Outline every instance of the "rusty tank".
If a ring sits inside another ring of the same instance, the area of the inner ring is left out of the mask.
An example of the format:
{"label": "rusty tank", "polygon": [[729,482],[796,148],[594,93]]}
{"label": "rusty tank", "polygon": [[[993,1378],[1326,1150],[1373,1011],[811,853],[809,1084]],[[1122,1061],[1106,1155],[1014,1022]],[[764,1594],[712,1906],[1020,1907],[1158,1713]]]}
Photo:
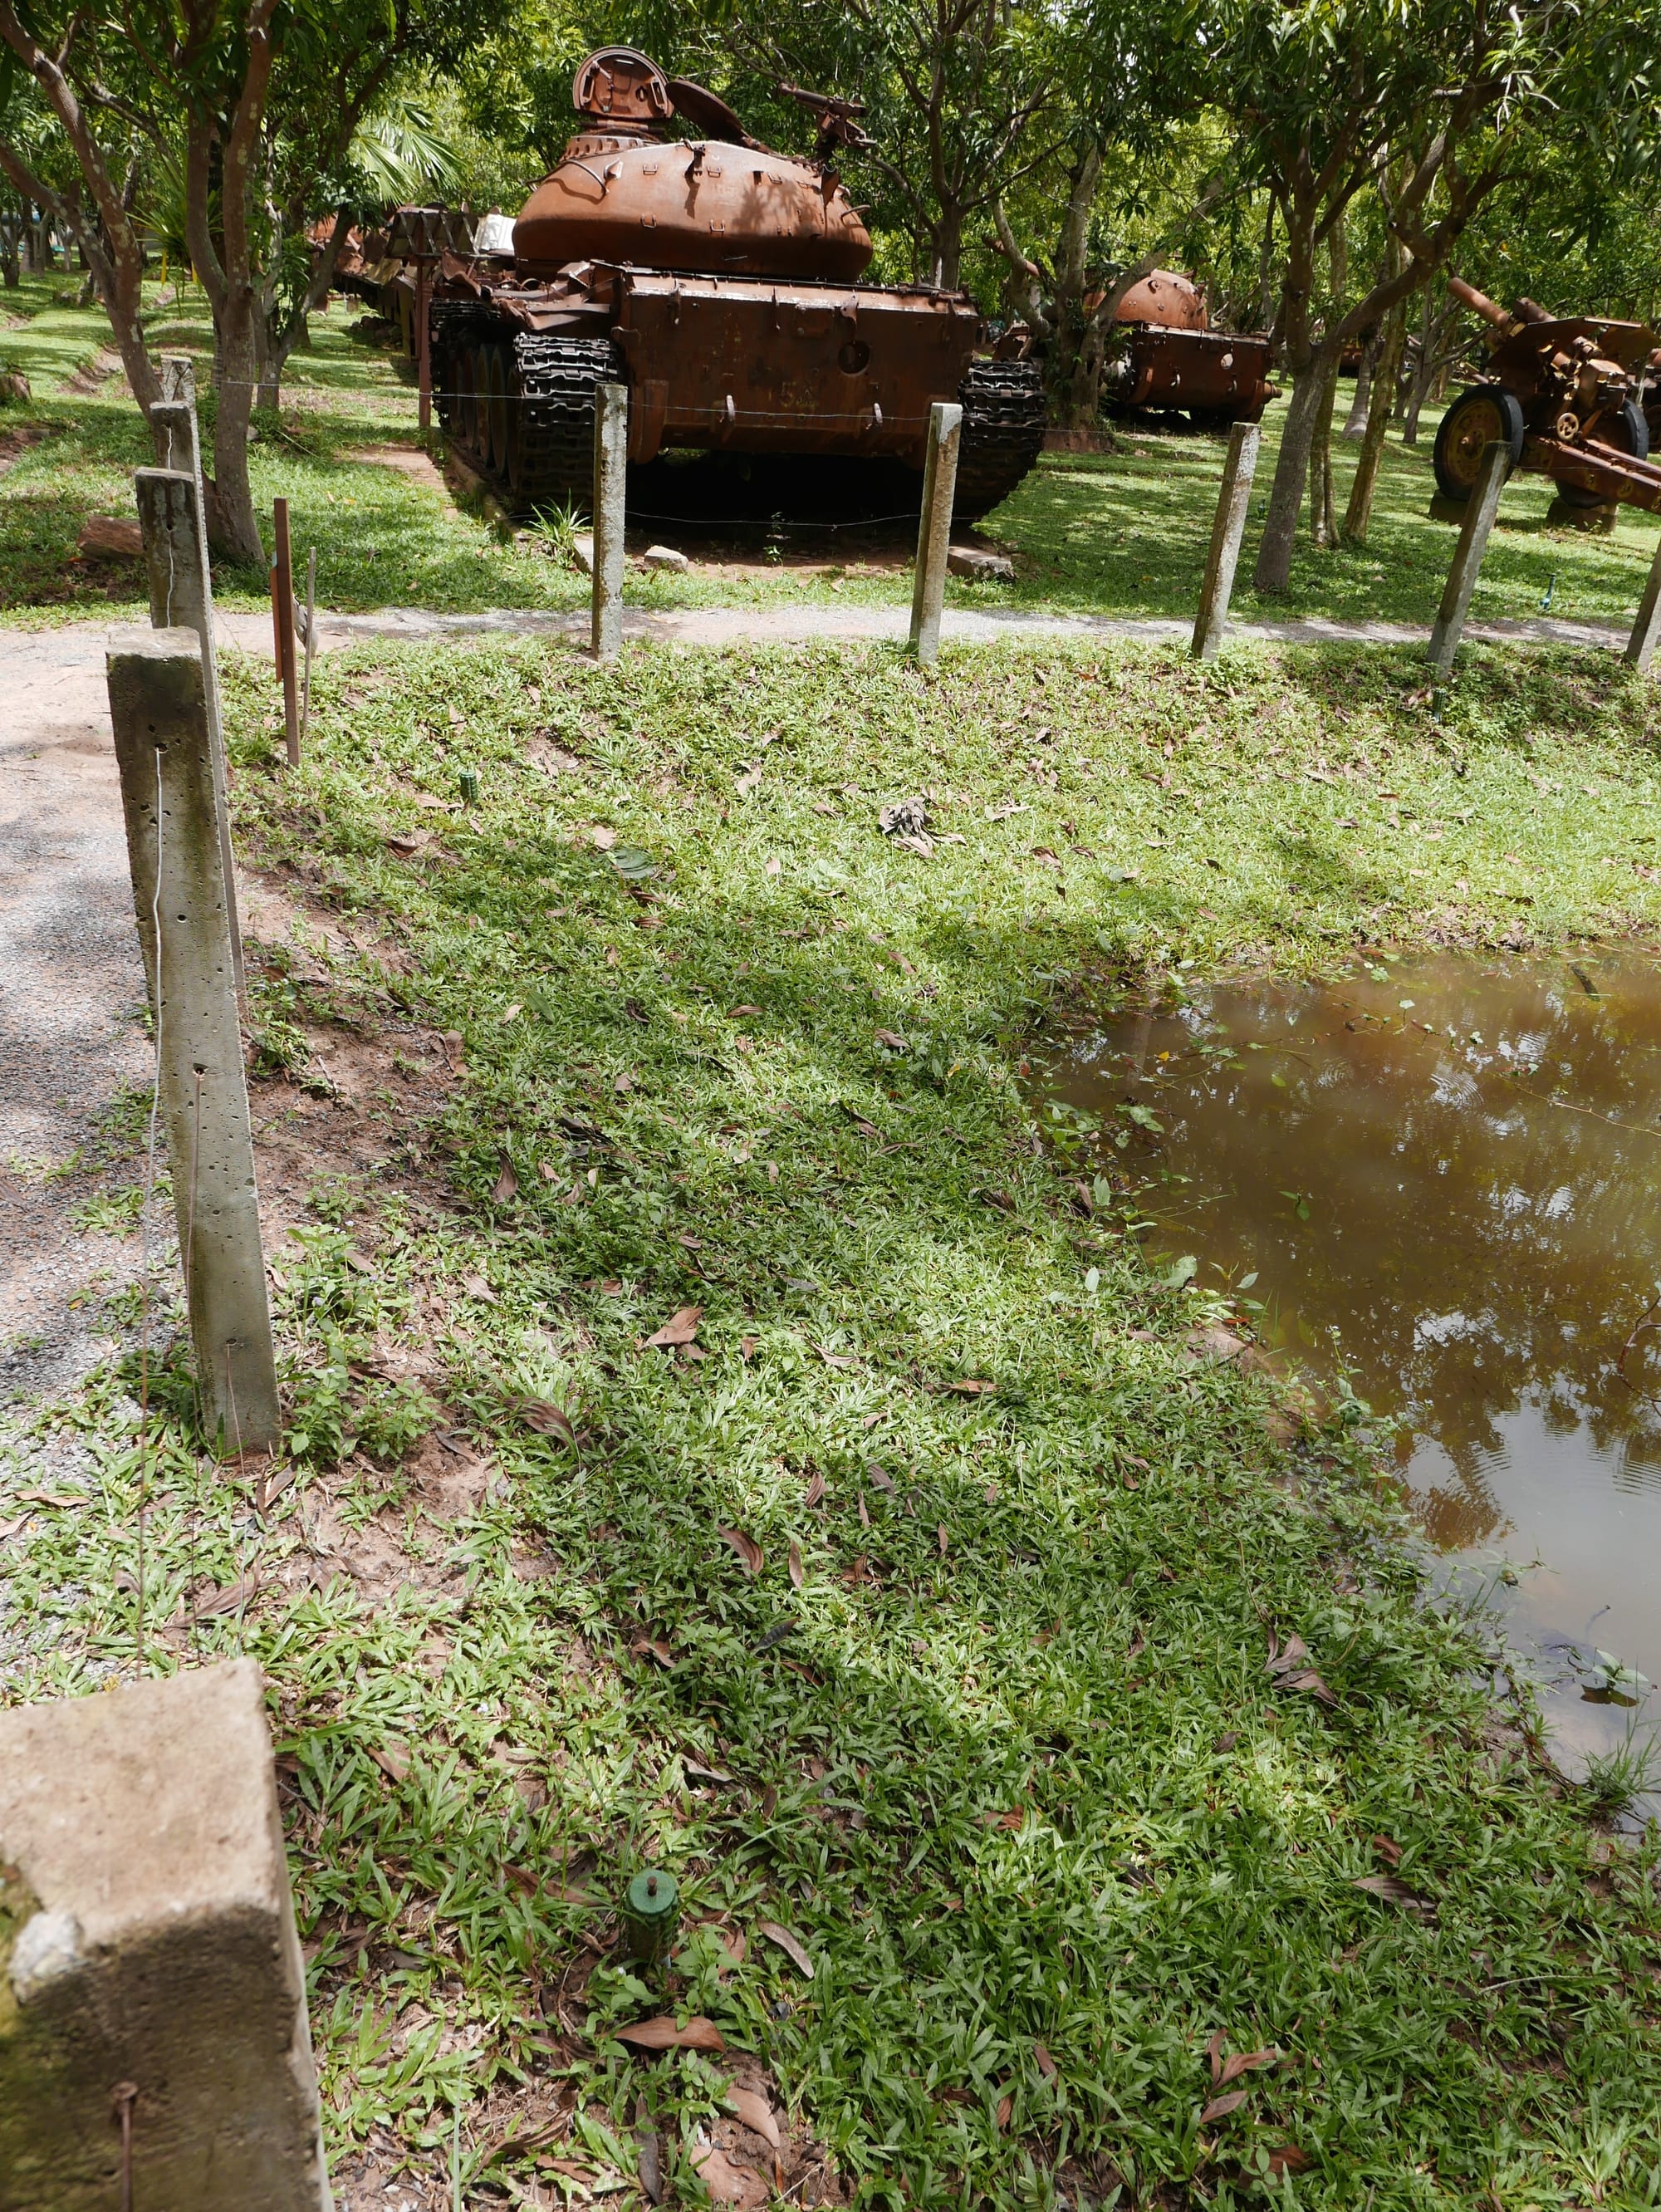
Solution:
{"label": "rusty tank", "polygon": [[1645,374],[1657,348],[1657,334],[1645,324],[1600,318],[1561,318],[1526,297],[1506,309],[1455,276],[1449,280],[1449,291],[1489,326],[1488,378],[1462,392],[1446,409],[1434,441],[1434,464],[1438,489],[1450,501],[1468,501],[1476,483],[1484,450],[1495,441],[1509,447],[1512,466],[1550,477],[1565,504],[1589,507],[1621,501],[1661,513],[1661,468],[1649,459],[1652,427],[1643,405]]}
{"label": "rusty tank", "polygon": [[1238,422],[1258,422],[1276,390],[1270,381],[1270,345],[1268,337],[1213,331],[1203,291],[1191,278],[1176,272],[1156,269],[1127,290],[1114,316],[1119,338],[1103,379],[1103,402],[1112,409],[1129,412],[1185,412],[1197,428],[1220,428]]}
{"label": "rusty tank", "polygon": [[955,511],[973,520],[1004,499],[1032,466],[1043,444],[1044,398],[1036,366],[991,358],[979,309],[963,292],[863,282],[873,242],[838,173],[843,150],[864,145],[859,102],[781,87],[815,117],[818,140],[810,158],[778,153],[750,135],[723,100],[628,48],[589,55],[573,82],[578,131],[514,223],[512,255],[446,256],[431,311],[433,380],[441,425],[467,462],[518,509],[590,503],[596,387],[610,380],[627,386],[631,508],[646,518],[714,521],[829,514],[870,517],[918,510],[931,404],[957,399],[965,408]]}

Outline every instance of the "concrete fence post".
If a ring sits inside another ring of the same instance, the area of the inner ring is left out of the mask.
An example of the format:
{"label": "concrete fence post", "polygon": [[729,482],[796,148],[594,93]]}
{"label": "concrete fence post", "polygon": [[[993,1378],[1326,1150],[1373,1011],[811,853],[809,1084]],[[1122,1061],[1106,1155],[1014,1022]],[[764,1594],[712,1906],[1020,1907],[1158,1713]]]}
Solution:
{"label": "concrete fence post", "polygon": [[931,665],[937,658],[963,415],[961,404],[936,402],[931,408],[908,648],[921,665]]}
{"label": "concrete fence post", "polygon": [[595,415],[592,493],[593,539],[591,647],[595,659],[608,661],[621,651],[622,632],[628,393],[625,385],[605,382],[597,388]]}
{"label": "concrete fence post", "polygon": [[193,630],[165,628],[107,656],[108,686],[139,933],[156,1033],[161,1118],[166,1131],[203,1413],[208,1427],[232,1449],[272,1447],[280,1437],[280,1417],[259,1224],[247,1093],[228,927],[229,921],[198,641]]}
{"label": "concrete fence post", "polygon": [[1464,517],[1427,654],[1428,660],[1444,675],[1451,667],[1462,635],[1503,488],[1511,471],[1511,456],[1506,442],[1495,440],[1486,447]]}
{"label": "concrete fence post", "polygon": [[239,998],[246,998],[246,980],[229,823],[226,769],[213,617],[211,580],[203,513],[197,421],[193,402],[167,401],[151,409],[153,420],[167,440],[170,459],[167,468],[136,471],[135,494],[145,550],[152,623],[155,628],[189,627],[198,636],[235,982]]}
{"label": "concrete fence post", "polygon": [[1191,646],[1191,656],[1206,661],[1215,657],[1223,644],[1234,578],[1246,523],[1261,433],[1258,423],[1235,422],[1231,430]]}
{"label": "concrete fence post", "polygon": [[1661,635],[1661,543],[1658,543],[1624,657],[1640,674],[1647,671]]}

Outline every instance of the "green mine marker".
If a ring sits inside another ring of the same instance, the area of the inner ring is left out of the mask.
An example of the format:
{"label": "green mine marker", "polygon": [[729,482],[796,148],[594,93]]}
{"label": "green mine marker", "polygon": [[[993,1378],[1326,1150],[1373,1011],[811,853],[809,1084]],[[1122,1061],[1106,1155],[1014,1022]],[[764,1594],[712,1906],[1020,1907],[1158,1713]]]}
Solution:
{"label": "green mine marker", "polygon": [[657,1964],[669,1952],[678,1922],[678,1887],[671,1874],[650,1868],[638,1874],[628,1885],[622,1915],[633,1957],[646,1964]]}
{"label": "green mine marker", "polygon": [[1541,603],[1541,611],[1544,611],[1549,609],[1552,603],[1558,572],[1554,570],[1550,574],[1547,588]]}
{"label": "green mine marker", "polygon": [[472,805],[476,803],[480,795],[480,786],[476,770],[470,767],[464,767],[459,770],[458,783],[460,796],[464,804]]}

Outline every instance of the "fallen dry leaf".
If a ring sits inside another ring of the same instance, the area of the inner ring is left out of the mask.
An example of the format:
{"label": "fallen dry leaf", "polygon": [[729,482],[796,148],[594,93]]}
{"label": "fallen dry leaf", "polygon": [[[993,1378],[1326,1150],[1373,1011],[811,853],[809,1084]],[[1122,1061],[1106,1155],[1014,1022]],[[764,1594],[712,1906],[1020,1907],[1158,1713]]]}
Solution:
{"label": "fallen dry leaf", "polygon": [[408,1777],[410,1764],[407,1749],[401,1744],[390,1741],[380,1747],[369,1747],[369,1756],[388,1778],[401,1784]]}
{"label": "fallen dry leaf", "polygon": [[866,1464],[867,1471],[873,1483],[886,1494],[891,1496],[894,1494],[894,1486],[891,1479],[882,1467],[873,1461],[868,1461]]}
{"label": "fallen dry leaf", "polygon": [[751,2199],[758,2199],[762,2193],[755,2173],[731,2163],[718,2148],[712,2145],[705,2148],[693,2148],[691,2160],[714,2203],[740,2205]]}
{"label": "fallen dry leaf", "polygon": [[809,1508],[817,1505],[826,1494],[826,1485],[822,1474],[815,1472],[812,1478],[804,1498],[804,1504]]}
{"label": "fallen dry leaf", "polygon": [[1203,2110],[1199,2117],[1201,2124],[1205,2124],[1225,2117],[1237,2109],[1246,2101],[1249,2091],[1240,2090],[1212,2100]]}
{"label": "fallen dry leaf", "polygon": [[1206,2047],[1205,2056],[1209,2067],[1213,2086],[1216,2086],[1222,2072],[1222,2053],[1225,2039],[1225,2031],[1220,2028],[1215,2031]]}
{"label": "fallen dry leaf", "polygon": [[1040,2040],[1034,2040],[1034,2052],[1036,2061],[1046,2077],[1054,2081],[1058,2076],[1058,2069],[1056,2062],[1045,2044]]}
{"label": "fallen dry leaf", "polygon": [[733,1019],[759,1015],[762,1011],[760,1006],[753,1003],[743,1003],[728,1010],[728,1018]]}
{"label": "fallen dry leaf", "polygon": [[1349,1885],[1426,1917],[1434,1914],[1434,1907],[1430,1900],[1415,1892],[1410,1885],[1391,1874],[1356,1878]]}
{"label": "fallen dry leaf", "polygon": [[799,1589],[804,1585],[804,1570],[799,1544],[792,1539],[789,1547],[788,1564],[789,1578],[793,1587]]}
{"label": "fallen dry leaf", "polygon": [[1000,2131],[1008,2128],[1013,2112],[1013,2096],[1006,2093],[1001,2099],[997,2108],[996,2124]]}
{"label": "fallen dry leaf", "polygon": [[547,1400],[529,1400],[522,1402],[518,1408],[521,1417],[529,1427],[541,1434],[555,1436],[575,1449],[577,1446],[576,1432],[570,1419],[560,1407]]}
{"label": "fallen dry leaf", "polygon": [[725,2051],[725,2043],[714,2022],[699,2014],[681,2026],[670,2016],[664,2015],[642,2022],[615,2028],[612,2033],[615,2039],[641,2049],[657,2051],[676,2047],[718,2052]]}
{"label": "fallen dry leaf", "polygon": [[1375,1833],[1369,1839],[1377,1854],[1392,1870],[1399,1865],[1403,1856],[1402,1848],[1387,1836]]}
{"label": "fallen dry leaf", "polygon": [[745,1571],[752,1577],[759,1573],[764,1564],[764,1553],[761,1547],[749,1535],[737,1528],[724,1526],[719,1528],[719,1534],[733,1549]]}
{"label": "fallen dry leaf", "polygon": [[870,1518],[862,1489],[858,1495],[858,1509],[859,1520],[862,1527],[867,1529],[870,1527]]}
{"label": "fallen dry leaf", "polygon": [[617,833],[615,829],[604,826],[594,826],[590,832],[591,842],[596,848],[601,851],[610,851],[617,843]]}
{"label": "fallen dry leaf", "polygon": [[664,1639],[654,1639],[640,1635],[633,1639],[629,1647],[632,1653],[638,1656],[650,1656],[663,1668],[672,1672],[675,1663],[670,1645]]}
{"label": "fallen dry leaf", "polygon": [[425,829],[389,835],[385,841],[389,848],[401,857],[410,857],[432,842],[435,832]]}
{"label": "fallen dry leaf", "polygon": [[907,1048],[905,1039],[895,1031],[880,1027],[875,1032],[875,1041],[894,1051],[903,1052]]}
{"label": "fallen dry leaf", "polygon": [[757,1347],[758,1339],[753,1335],[747,1334],[741,1338],[740,1346],[741,1357],[747,1363],[752,1359]]}
{"label": "fallen dry leaf", "polygon": [[812,1959],[798,1938],[789,1930],[772,1921],[761,1921],[756,1923],[756,1933],[784,1951],[806,1978],[812,1980],[815,1970]]}
{"label": "fallen dry leaf", "polygon": [[766,2097],[751,2090],[732,2087],[726,2092],[726,2101],[730,2108],[743,2123],[776,2149],[781,2147],[782,2140],[775,2117]]}
{"label": "fallen dry leaf", "polygon": [[680,1309],[646,1341],[647,1347],[671,1348],[692,1344],[704,1310],[700,1304]]}
{"label": "fallen dry leaf", "polygon": [[[1288,2144],[1272,2150],[1269,2153],[1268,2171],[1271,2177],[1277,2179],[1285,2172],[1299,2172],[1307,2170],[1312,2162],[1311,2155],[1294,2145]],[[1497,2208],[1499,2201],[1496,2197],[1494,2201]]]}
{"label": "fallen dry leaf", "polygon": [[464,1274],[461,1279],[462,1286],[468,1294],[488,1304],[497,1304],[500,1300],[489,1284],[476,1271]]}
{"label": "fallen dry leaf", "polygon": [[826,1365],[832,1368],[843,1369],[852,1368],[858,1364],[857,1356],[834,1353],[815,1342],[813,1347]]}
{"label": "fallen dry leaf", "polygon": [[995,1391],[997,1387],[994,1382],[982,1379],[967,1378],[952,1382],[945,1387],[952,1392],[967,1395],[990,1394]]}
{"label": "fallen dry leaf", "polygon": [[765,865],[764,872],[769,878],[777,878],[781,872],[781,862],[775,857],[768,860]]}
{"label": "fallen dry leaf", "polygon": [[1223,2087],[1249,2071],[1260,2069],[1276,2063],[1282,2055],[1276,2048],[1266,2047],[1250,2053],[1232,2055],[1222,2063],[1220,2073],[1214,2069],[1214,2081],[1216,2086]]}
{"label": "fallen dry leaf", "polygon": [[947,1556],[949,1549],[949,1537],[947,1529],[944,1524],[937,1524],[937,1535],[939,1552],[942,1557]]}

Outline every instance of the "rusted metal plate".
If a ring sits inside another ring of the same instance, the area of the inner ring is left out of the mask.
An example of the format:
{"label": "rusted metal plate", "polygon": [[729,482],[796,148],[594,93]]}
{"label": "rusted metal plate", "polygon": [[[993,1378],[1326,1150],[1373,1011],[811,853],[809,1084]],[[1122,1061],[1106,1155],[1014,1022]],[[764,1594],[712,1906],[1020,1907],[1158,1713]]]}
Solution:
{"label": "rusted metal plate", "polygon": [[1270,350],[1267,339],[1221,332],[1152,328],[1133,325],[1128,340],[1128,380],[1112,395],[1121,405],[1154,409],[1180,409],[1246,421],[1257,421],[1273,391],[1270,380]]}
{"label": "rusted metal plate", "polygon": [[662,400],[652,393],[657,440],[633,453],[640,460],[679,444],[760,452],[851,452],[901,458],[921,465],[931,403],[955,398],[981,329],[978,312],[966,296],[924,290],[774,283],[633,270],[617,272],[617,313],[614,336],[627,365],[630,388],[663,386]]}

